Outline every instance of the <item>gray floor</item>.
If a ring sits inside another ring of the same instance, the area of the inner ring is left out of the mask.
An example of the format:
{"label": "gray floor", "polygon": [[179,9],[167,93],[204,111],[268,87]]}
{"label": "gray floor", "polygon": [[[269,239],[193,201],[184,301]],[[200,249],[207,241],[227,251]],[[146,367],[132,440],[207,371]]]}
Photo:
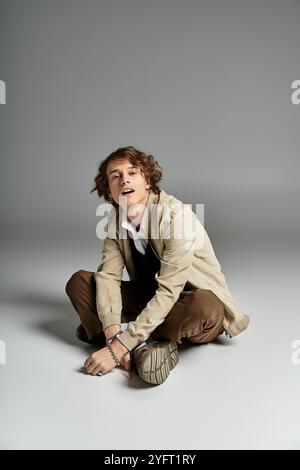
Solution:
{"label": "gray floor", "polygon": [[215,249],[232,292],[241,308],[251,315],[251,328],[231,341],[223,337],[213,344],[181,348],[179,364],[164,384],[158,387],[147,386],[137,376],[131,383],[125,370],[116,369],[102,378],[85,375],[79,371],[85,359],[94,348],[80,343],[73,335],[78,322],[75,313],[64,292],[64,286],[71,273],[81,268],[96,270],[98,250],[92,242],[88,250],[86,243],[64,243],[45,240],[45,244],[20,242],[2,243],[1,266],[5,268],[1,289],[0,339],[6,347],[6,365],[0,365],[1,415],[0,447],[4,449],[269,449],[300,448],[299,424],[300,418],[299,392],[300,380],[300,366],[292,363],[292,341],[300,339],[299,316],[299,252],[293,244],[285,245],[285,251],[280,243],[273,246],[256,244],[258,249],[216,244]]}

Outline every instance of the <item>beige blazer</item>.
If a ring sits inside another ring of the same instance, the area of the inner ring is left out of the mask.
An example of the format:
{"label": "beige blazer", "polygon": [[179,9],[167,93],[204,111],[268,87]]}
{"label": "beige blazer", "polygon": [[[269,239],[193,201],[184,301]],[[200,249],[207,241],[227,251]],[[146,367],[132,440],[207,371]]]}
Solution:
{"label": "beige blazer", "polygon": [[[155,276],[158,286],[154,296],[150,300],[134,321],[129,322],[127,330],[119,337],[120,341],[131,351],[141,342],[146,340],[157,326],[162,323],[177,300],[187,281],[196,288],[209,289],[223,302],[225,308],[224,329],[230,336],[234,336],[246,329],[249,323],[249,316],[240,311],[229,289],[207,233],[203,226],[189,206],[185,205],[179,200],[162,190],[159,195],[155,194],[150,190],[140,226],[147,235],[149,243],[160,260],[161,266],[160,270]],[[107,234],[103,244],[102,259],[94,275],[96,283],[96,297],[97,311],[104,328],[121,322],[122,301],[120,289],[124,266],[126,267],[130,280],[136,281],[136,277],[127,230],[123,229],[121,221],[125,219],[121,209],[112,207],[108,217],[107,228]]]}

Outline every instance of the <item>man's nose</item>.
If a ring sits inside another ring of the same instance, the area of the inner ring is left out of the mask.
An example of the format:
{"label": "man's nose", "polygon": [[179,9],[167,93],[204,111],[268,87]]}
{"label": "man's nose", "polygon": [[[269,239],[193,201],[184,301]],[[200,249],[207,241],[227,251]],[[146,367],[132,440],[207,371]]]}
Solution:
{"label": "man's nose", "polygon": [[121,183],[122,185],[128,183],[129,181],[129,177],[128,175],[125,175],[121,176]]}

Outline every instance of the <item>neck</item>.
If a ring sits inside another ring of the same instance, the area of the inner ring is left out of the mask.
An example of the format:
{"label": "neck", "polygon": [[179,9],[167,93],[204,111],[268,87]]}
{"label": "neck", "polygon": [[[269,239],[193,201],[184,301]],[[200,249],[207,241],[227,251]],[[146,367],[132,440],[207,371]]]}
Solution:
{"label": "neck", "polygon": [[140,221],[144,212],[146,204],[147,204],[149,194],[147,191],[147,194],[143,202],[140,202],[136,211],[133,211],[133,213],[129,214],[130,210],[130,208],[128,208],[127,213],[127,218],[129,222],[136,226],[136,230],[139,227],[140,223]]}

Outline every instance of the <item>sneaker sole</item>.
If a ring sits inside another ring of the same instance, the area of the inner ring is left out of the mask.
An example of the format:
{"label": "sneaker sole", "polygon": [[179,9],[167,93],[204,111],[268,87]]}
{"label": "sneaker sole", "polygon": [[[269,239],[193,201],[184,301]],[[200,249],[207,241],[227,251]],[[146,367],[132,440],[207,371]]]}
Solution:
{"label": "sneaker sole", "polygon": [[164,382],[167,378],[170,372],[177,364],[179,360],[179,355],[177,345],[177,343],[173,341],[168,341],[166,342],[161,342],[157,344],[157,347],[155,347],[147,353],[143,359],[142,366],[137,368],[138,373],[141,378],[145,381],[152,384],[158,385]]}
{"label": "sneaker sole", "polygon": [[177,345],[178,344],[174,341],[167,343],[167,348],[169,353],[169,357],[170,369],[172,370],[177,364],[179,360],[179,354]]}

